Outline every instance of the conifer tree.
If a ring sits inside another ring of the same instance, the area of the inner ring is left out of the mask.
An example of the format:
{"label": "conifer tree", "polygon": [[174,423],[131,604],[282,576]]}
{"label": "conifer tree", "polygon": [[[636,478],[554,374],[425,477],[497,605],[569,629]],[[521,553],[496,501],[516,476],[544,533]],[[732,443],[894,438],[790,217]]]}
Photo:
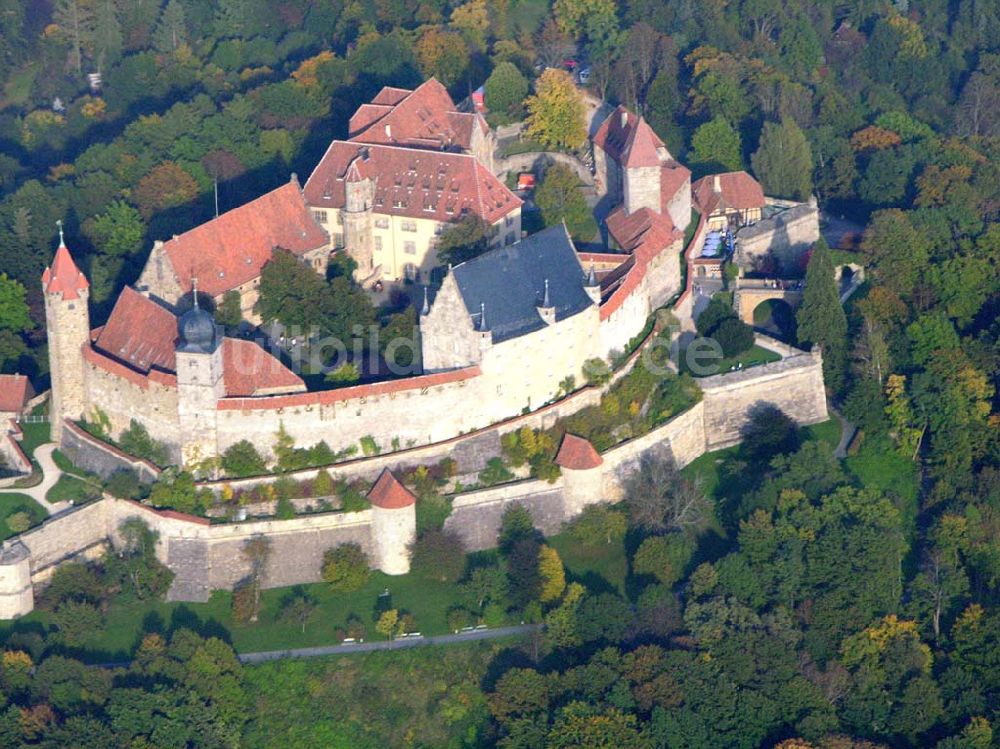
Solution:
{"label": "conifer tree", "polygon": [[843,387],[847,334],[847,319],[839,298],[830,250],[822,237],[813,248],[807,269],[803,302],[797,314],[797,329],[800,342],[804,344],[817,344],[822,348],[824,377],[829,390],[836,393]]}
{"label": "conifer tree", "polygon": [[153,33],[153,44],[158,51],[166,53],[172,52],[186,42],[187,38],[186,20],[183,6],[179,0],[169,0],[162,12]]}

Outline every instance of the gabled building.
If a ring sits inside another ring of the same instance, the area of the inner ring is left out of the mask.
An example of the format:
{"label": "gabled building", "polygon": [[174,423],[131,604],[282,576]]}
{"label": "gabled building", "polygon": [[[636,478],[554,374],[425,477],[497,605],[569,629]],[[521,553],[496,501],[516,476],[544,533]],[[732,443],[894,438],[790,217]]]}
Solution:
{"label": "gabled building", "polygon": [[709,230],[719,230],[729,228],[734,230],[760,221],[766,201],[762,187],[751,175],[744,171],[737,171],[706,176],[696,181],[692,187],[696,209],[707,219]]}
{"label": "gabled building", "polygon": [[333,248],[343,248],[358,263],[357,280],[367,284],[405,279],[426,282],[439,263],[436,251],[439,236],[450,225],[472,216],[491,226],[493,246],[511,245],[521,238],[521,201],[472,154],[350,141],[333,141],[306,183],[305,197],[317,222],[331,232]]}
{"label": "gabled building", "polygon": [[598,330],[600,291],[597,279],[583,268],[564,224],[541,231],[512,246],[495,249],[451,269],[436,295],[423,310],[420,323],[424,371],[432,372],[478,366],[485,376],[502,383],[500,395],[520,403],[539,405],[556,396],[562,381],[571,376],[582,383],[584,361],[600,355]]}
{"label": "gabled building", "polygon": [[330,236],[315,220],[307,206],[297,179],[294,175],[288,183],[165,242],[156,241],[136,286],[139,291],[165,304],[176,312],[190,305],[193,286],[197,282],[199,293],[210,296],[218,305],[229,291],[239,292],[244,318],[257,319],[252,309],[259,296],[259,281],[262,270],[277,248],[291,252],[319,273],[325,273],[330,249]]}
{"label": "gabled building", "polygon": [[359,107],[349,122],[349,140],[359,143],[396,146],[446,152],[471,154],[492,174],[495,139],[484,117],[480,113],[460,111],[442,84],[433,77],[413,90],[385,86],[372,101]]}

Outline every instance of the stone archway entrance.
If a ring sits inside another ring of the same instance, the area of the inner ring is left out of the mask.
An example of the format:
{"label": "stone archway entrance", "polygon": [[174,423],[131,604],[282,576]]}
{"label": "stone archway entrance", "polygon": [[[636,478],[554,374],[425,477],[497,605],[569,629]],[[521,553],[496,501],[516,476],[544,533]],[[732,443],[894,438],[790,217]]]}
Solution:
{"label": "stone archway entrance", "polygon": [[740,279],[734,293],[734,308],[741,320],[749,325],[754,325],[754,310],[762,303],[769,300],[783,300],[793,311],[801,304],[803,296],[802,283],[797,281],[788,281],[765,279]]}

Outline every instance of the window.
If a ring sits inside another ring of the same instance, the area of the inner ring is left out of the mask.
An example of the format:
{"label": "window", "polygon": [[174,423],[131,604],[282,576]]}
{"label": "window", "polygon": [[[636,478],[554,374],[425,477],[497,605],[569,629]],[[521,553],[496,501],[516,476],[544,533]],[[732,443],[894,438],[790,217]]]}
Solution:
{"label": "window", "polygon": [[387,229],[389,226],[389,220],[386,218],[377,218],[374,223],[376,228]]}
{"label": "window", "polygon": [[404,252],[407,254],[416,255],[416,243],[413,241],[404,241]]}
{"label": "window", "polygon": [[334,246],[339,248],[344,247],[344,235],[339,233],[333,234],[334,240]]}
{"label": "window", "polygon": [[315,210],[311,212],[314,220],[321,224],[326,224],[328,219],[326,211],[319,210]]}
{"label": "window", "polygon": [[342,212],[338,210],[338,211],[334,212],[336,213],[336,223],[339,227],[343,225],[343,217]]}
{"label": "window", "polygon": [[409,232],[417,232],[417,226],[415,221],[403,221],[401,225],[402,231]]}
{"label": "window", "polygon": [[437,223],[434,229],[434,234],[437,236],[441,235],[445,229],[445,224]]}
{"label": "window", "polygon": [[377,252],[382,250],[382,236],[374,236],[374,248]]}
{"label": "window", "polygon": [[507,215],[505,218],[505,226],[508,227],[512,226],[514,222],[514,217],[511,215]]}
{"label": "window", "polygon": [[406,278],[412,281],[419,280],[419,271],[415,265],[411,263],[404,264],[404,273]]}
{"label": "window", "polygon": [[515,234],[512,233],[508,235],[507,234],[504,244],[508,246],[514,244],[516,237],[515,239]]}

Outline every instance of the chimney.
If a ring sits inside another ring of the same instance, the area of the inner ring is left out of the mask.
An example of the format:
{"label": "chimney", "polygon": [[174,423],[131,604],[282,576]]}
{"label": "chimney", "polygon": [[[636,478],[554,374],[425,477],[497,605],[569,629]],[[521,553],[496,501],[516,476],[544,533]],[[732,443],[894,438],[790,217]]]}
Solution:
{"label": "chimney", "polygon": [[713,178],[713,192],[716,194],[721,194],[721,175],[717,174]]}
{"label": "chimney", "polygon": [[391,140],[392,138],[391,129],[391,125],[389,124],[385,124],[384,128],[386,137]]}

